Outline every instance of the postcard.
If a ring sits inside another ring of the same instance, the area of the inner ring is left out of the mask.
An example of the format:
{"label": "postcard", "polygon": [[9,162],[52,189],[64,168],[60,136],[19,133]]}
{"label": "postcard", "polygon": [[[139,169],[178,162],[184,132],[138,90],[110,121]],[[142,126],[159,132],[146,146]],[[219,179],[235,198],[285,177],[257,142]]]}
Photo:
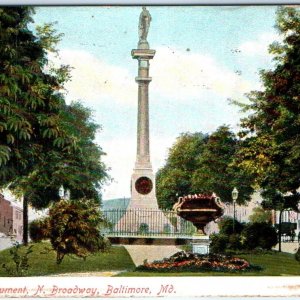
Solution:
{"label": "postcard", "polygon": [[299,156],[300,66],[300,6],[296,4],[242,5],[231,3],[224,5],[157,5],[145,3],[130,5],[68,5],[0,6],[0,188],[0,298],[72,298],[243,297],[300,296],[300,188]]}

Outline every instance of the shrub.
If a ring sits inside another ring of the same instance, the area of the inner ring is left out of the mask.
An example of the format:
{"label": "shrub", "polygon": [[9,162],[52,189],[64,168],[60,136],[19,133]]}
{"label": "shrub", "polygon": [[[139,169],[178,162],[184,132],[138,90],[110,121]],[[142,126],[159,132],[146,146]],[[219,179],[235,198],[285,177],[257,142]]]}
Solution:
{"label": "shrub", "polygon": [[141,223],[139,227],[138,233],[139,232],[141,234],[145,234],[149,233],[149,225],[145,223]]}
{"label": "shrub", "polygon": [[226,234],[212,234],[210,237],[211,240],[210,249],[212,253],[226,253],[231,250],[240,250],[242,249],[241,236],[238,234],[224,235]]}
{"label": "shrub", "polygon": [[210,247],[210,251],[213,253],[223,253],[226,251],[228,240],[228,236],[227,236],[223,234],[213,234],[210,236],[211,242]]}
{"label": "shrub", "polygon": [[240,234],[231,234],[229,237],[227,247],[227,249],[236,250],[240,250],[242,249],[241,236]]}
{"label": "shrub", "polygon": [[220,234],[223,234],[228,236],[232,234],[233,234],[233,221],[234,223],[234,228],[235,234],[237,234],[241,233],[245,226],[244,224],[236,220],[236,218],[234,222],[233,218],[229,217],[225,216],[227,217],[223,217],[218,224]]}
{"label": "shrub", "polygon": [[30,239],[34,242],[38,242],[45,239],[49,239],[50,237],[50,229],[49,218],[41,218],[43,219],[39,219],[32,221],[29,225],[29,231]]}
{"label": "shrub", "polygon": [[170,233],[171,233],[171,228],[170,224],[164,224],[163,229],[163,233],[167,234]]}
{"label": "shrub", "polygon": [[245,228],[242,233],[242,235],[244,239],[244,248],[252,250],[250,249],[260,248],[268,250],[272,250],[270,249],[277,244],[277,236],[275,228],[270,225],[271,224],[263,223],[249,223]]}
{"label": "shrub", "polygon": [[[7,273],[8,274],[14,276],[26,276],[27,272],[29,268],[29,257],[28,259],[29,254],[33,252],[32,249],[33,245],[32,245],[28,247],[22,247],[17,241],[9,251],[10,255],[13,262],[13,267],[10,266],[5,263],[2,264],[2,268],[4,268]],[[21,248],[23,248],[23,251],[21,251]]]}
{"label": "shrub", "polygon": [[88,254],[103,250],[107,247],[107,242],[101,232],[102,227],[105,225],[105,220],[100,211],[99,208],[93,201],[84,199],[74,201],[62,200],[54,205],[49,211],[50,233],[50,239],[52,246],[57,253],[57,263],[60,264],[66,254],[73,254],[79,257],[85,258]]}
{"label": "shrub", "polygon": [[49,238],[53,248],[57,254],[56,259],[57,265],[61,263],[65,255],[72,254],[85,259],[88,254],[107,249],[109,242],[101,233],[103,227],[108,224],[102,215],[97,205],[93,201],[85,199],[75,201],[69,200],[62,200],[55,204],[50,208],[48,217],[38,221],[33,222],[31,226],[31,235],[33,239],[37,241],[45,238]]}
{"label": "shrub", "polygon": [[295,259],[299,262],[300,262],[300,246],[295,254]]}

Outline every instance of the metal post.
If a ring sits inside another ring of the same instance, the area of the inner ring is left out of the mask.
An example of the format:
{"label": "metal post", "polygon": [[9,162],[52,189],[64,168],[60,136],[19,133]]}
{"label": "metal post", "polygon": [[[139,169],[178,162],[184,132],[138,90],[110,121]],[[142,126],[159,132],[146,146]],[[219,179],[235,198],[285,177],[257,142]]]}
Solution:
{"label": "metal post", "polygon": [[235,199],[233,202],[233,235],[235,232]]}
{"label": "metal post", "polygon": [[238,191],[236,187],[235,186],[232,192],[233,208],[233,233],[235,233],[235,203],[238,197]]}

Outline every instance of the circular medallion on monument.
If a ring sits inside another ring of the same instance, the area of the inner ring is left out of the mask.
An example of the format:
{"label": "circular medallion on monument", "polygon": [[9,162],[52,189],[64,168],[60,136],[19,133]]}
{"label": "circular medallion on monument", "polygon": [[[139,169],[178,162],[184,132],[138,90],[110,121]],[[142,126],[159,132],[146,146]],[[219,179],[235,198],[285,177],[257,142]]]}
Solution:
{"label": "circular medallion on monument", "polygon": [[145,195],[149,193],[150,193],[153,187],[153,185],[151,179],[147,177],[141,177],[137,179],[135,183],[135,187],[138,193],[143,194],[141,195]]}

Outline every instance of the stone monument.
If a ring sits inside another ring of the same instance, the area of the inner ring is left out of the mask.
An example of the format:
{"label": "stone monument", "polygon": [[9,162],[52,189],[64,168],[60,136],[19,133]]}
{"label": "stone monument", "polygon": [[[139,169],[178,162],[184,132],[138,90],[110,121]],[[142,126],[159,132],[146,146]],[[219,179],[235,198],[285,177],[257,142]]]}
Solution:
{"label": "stone monument", "polygon": [[[163,213],[159,210],[156,197],[155,182],[155,176],[153,172],[150,157],[149,114],[149,84],[152,79],[149,75],[149,70],[150,66],[149,61],[155,56],[155,50],[150,49],[147,39],[150,23],[152,19],[150,13],[144,6],[140,15],[138,31],[139,31],[139,40],[137,49],[131,51],[132,58],[138,60],[138,75],[135,79],[138,85],[138,103],[137,126],[137,149],[135,165],[131,179],[131,199],[128,206],[127,211],[118,224],[118,228],[122,227],[125,231],[130,230],[134,232],[139,231],[140,225],[148,226],[149,232],[161,232],[166,227],[171,228],[173,227]],[[159,219],[159,222],[155,222],[154,219]]]}
{"label": "stone monument", "polygon": [[149,44],[147,40],[147,36],[149,29],[151,19],[151,15],[144,6],[140,15],[139,26],[139,36],[138,49],[132,50],[131,54],[133,58],[138,60],[138,75],[135,79],[138,85],[138,99],[137,144],[137,150],[135,166],[131,180],[131,200],[129,206],[133,208],[149,208],[158,209],[155,188],[155,180],[150,159],[149,113],[149,84],[152,79],[149,75],[149,61],[155,56],[155,50],[149,49]]}

